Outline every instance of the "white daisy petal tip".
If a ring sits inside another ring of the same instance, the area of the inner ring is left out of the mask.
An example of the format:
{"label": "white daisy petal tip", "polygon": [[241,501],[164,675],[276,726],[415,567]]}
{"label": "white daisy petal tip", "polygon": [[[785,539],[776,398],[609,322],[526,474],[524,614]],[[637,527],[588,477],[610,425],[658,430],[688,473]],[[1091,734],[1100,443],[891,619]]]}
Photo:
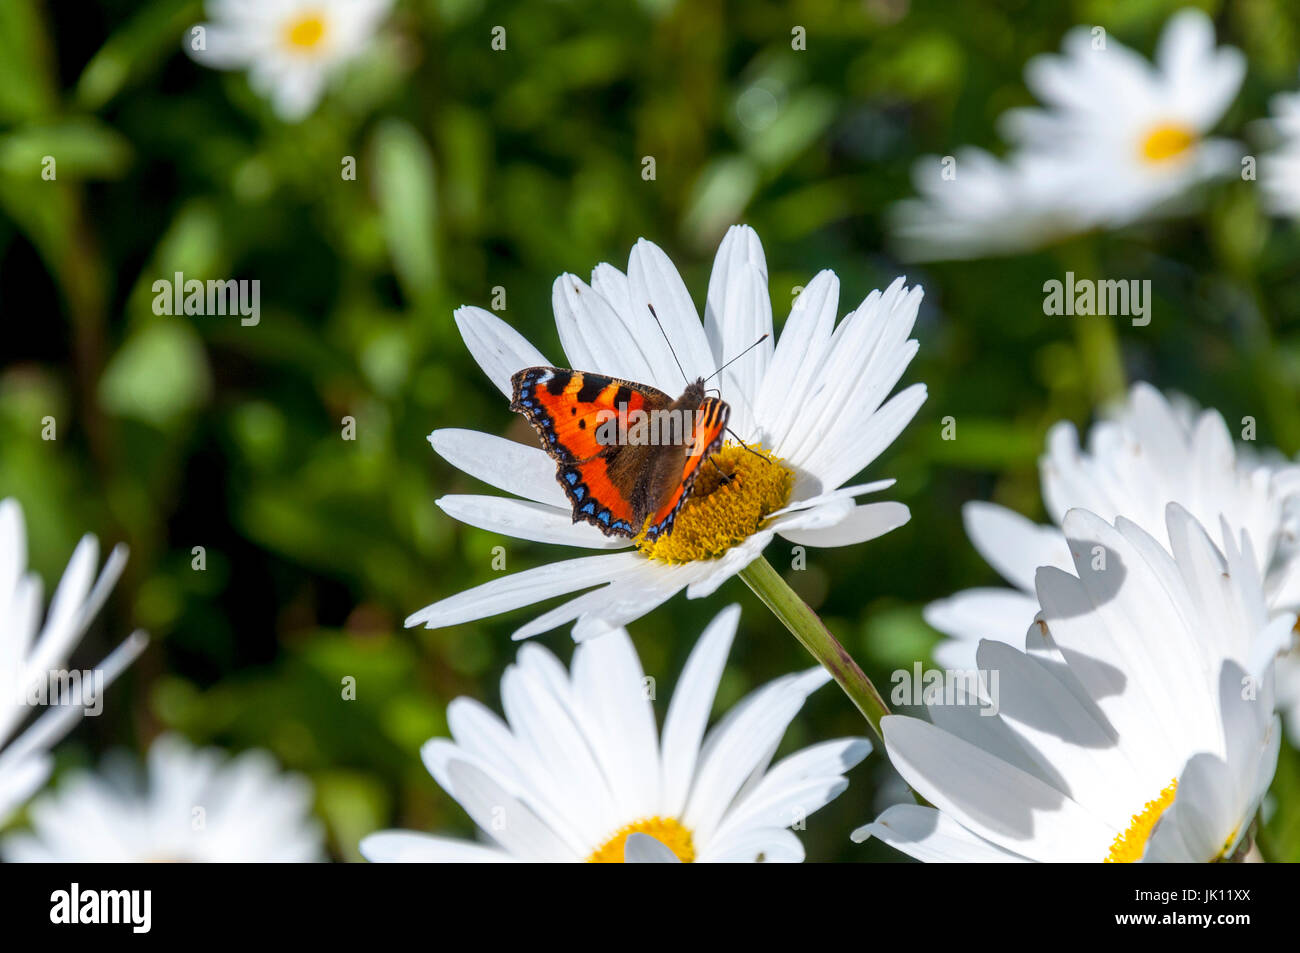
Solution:
{"label": "white daisy petal tip", "polygon": [[[6,816],[21,806],[48,775],[48,750],[74,727],[90,706],[75,704],[52,704],[32,720],[27,694],[39,680],[63,668],[123,572],[129,551],[123,543],[113,547],[97,572],[100,545],[93,534],[85,534],[77,544],[42,616],[42,582],[28,567],[26,525],[21,506],[15,498],[0,499],[0,616],[9,615],[0,625],[0,647],[9,650],[0,654],[0,683],[18,689],[19,697],[9,697],[10,707],[0,707],[0,815]],[[141,654],[149,640],[143,631],[133,632],[93,669],[100,680],[95,694],[107,687]],[[27,721],[26,728],[14,734]]]}

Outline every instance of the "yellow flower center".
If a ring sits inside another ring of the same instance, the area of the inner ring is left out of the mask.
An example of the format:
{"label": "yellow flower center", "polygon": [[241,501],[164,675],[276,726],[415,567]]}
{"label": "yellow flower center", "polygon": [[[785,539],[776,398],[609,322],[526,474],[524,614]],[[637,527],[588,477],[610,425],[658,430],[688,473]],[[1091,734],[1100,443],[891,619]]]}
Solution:
{"label": "yellow flower center", "polygon": [[302,51],[311,51],[318,47],[324,38],[326,31],[326,22],[323,16],[317,13],[307,13],[290,22],[285,30],[285,40],[288,46],[294,49]]}
{"label": "yellow flower center", "polygon": [[1189,127],[1178,123],[1162,123],[1152,128],[1143,139],[1141,145],[1141,156],[1149,164],[1158,164],[1179,157],[1193,146],[1198,138],[1196,131]]}
{"label": "yellow flower center", "polygon": [[695,855],[691,832],[675,819],[653,816],[625,826],[616,832],[610,839],[587,858],[588,863],[624,863],[625,840],[633,833],[642,833],[653,837],[670,850],[680,860],[685,863],[693,862]]}
{"label": "yellow flower center", "polygon": [[639,535],[635,545],[646,557],[669,563],[682,563],[717,558],[755,533],[770,514],[786,505],[793,487],[794,475],[778,458],[760,446],[750,449],[728,443],[701,465],[690,496],[680,510],[669,533],[650,541]]}
{"label": "yellow flower center", "polygon": [[1131,863],[1139,861],[1143,856],[1147,842],[1157,822],[1165,811],[1174,800],[1177,788],[1177,779],[1173,779],[1169,785],[1160,792],[1160,796],[1155,800],[1147,802],[1143,811],[1133,816],[1129,828],[1117,836],[1104,863]]}

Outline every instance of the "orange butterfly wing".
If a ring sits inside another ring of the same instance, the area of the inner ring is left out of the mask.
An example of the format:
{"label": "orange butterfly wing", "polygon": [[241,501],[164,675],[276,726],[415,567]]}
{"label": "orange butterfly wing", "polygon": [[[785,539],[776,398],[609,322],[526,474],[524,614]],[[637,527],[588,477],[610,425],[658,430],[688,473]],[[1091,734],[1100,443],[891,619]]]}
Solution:
{"label": "orange butterfly wing", "polygon": [[558,462],[557,479],[574,507],[573,520],[590,522],[607,535],[635,536],[641,528],[636,522],[632,499],[638,466],[614,466],[620,454],[644,449],[622,446],[620,442],[600,439],[610,435],[611,416],[616,428],[618,414],[626,415],[639,410],[649,411],[670,405],[671,398],[654,388],[607,376],[549,367],[530,367],[512,376],[513,394],[511,409],[522,413],[542,438],[544,448]]}
{"label": "orange butterfly wing", "polygon": [[646,539],[652,541],[671,532],[677,514],[688,498],[699,470],[707,458],[720,448],[729,418],[729,406],[718,398],[705,398],[696,413],[689,445],[691,449],[686,458],[681,480],[674,491],[660,509],[652,515],[646,530]]}

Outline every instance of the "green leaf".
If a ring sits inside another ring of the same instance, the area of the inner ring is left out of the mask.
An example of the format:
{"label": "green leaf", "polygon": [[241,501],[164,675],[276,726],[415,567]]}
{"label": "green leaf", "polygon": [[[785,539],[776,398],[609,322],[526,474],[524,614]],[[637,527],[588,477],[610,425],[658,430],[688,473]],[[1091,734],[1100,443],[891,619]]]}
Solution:
{"label": "green leaf", "polygon": [[[126,139],[107,125],[88,117],[78,117],[48,124],[23,127],[0,137],[0,174],[38,184],[65,179],[116,178],[125,172],[131,159],[131,149]],[[55,178],[51,180],[42,177],[45,167],[52,167]]]}
{"label": "green leaf", "polygon": [[784,168],[823,134],[835,117],[836,103],[833,97],[821,90],[805,89],[795,93],[782,105],[772,121],[748,136],[746,144],[747,152],[770,173]]}
{"label": "green leaf", "polygon": [[202,5],[194,0],[158,0],[140,11],[123,27],[113,34],[92,58],[83,71],[76,87],[76,101],[79,106],[88,110],[97,110],[118,94],[127,83],[140,77],[164,58],[178,50],[184,40],[186,28],[201,19]]}
{"label": "green leaf", "polygon": [[410,125],[397,120],[387,120],[379,125],[373,136],[374,187],[391,256],[404,291],[416,302],[426,303],[435,295],[439,284],[440,274],[436,227],[438,216],[434,161],[426,143]]}
{"label": "green leaf", "polygon": [[128,314],[132,316],[145,315],[152,321],[153,282],[159,279],[171,281],[178,271],[188,278],[203,279],[225,275],[229,264],[225,249],[221,218],[215,206],[210,201],[198,199],[182,206],[157,244],[150,262],[141,272],[128,300]]}
{"label": "green leaf", "polygon": [[140,420],[165,430],[207,402],[212,388],[211,376],[203,346],[195,329],[181,317],[154,321],[134,333],[114,355],[100,381],[99,398],[103,407],[111,413]]}
{"label": "green leaf", "polygon": [[0,120],[22,121],[53,112],[58,107],[51,53],[35,0],[3,0],[0,4]]}

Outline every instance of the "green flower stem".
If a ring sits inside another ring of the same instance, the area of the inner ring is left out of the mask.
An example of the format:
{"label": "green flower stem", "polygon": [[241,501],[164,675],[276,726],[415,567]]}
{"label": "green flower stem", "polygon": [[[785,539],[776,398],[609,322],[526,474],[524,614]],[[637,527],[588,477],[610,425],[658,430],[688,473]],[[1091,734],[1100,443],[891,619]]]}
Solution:
{"label": "green flower stem", "polygon": [[790,587],[764,557],[760,556],[739,573],[740,577],[790,631],[804,647],[831,675],[867,720],[882,743],[881,719],[890,712],[874,685],[859,666],[830,632],[818,616]]}
{"label": "green flower stem", "polygon": [[[1112,316],[1077,316],[1066,319],[1072,322],[1088,395],[1094,406],[1101,406],[1124,399],[1127,386],[1116,322],[1125,319]],[[1077,279],[1098,280],[1104,278],[1094,236],[1084,236],[1063,248],[1061,257],[1067,271],[1073,271]]]}

